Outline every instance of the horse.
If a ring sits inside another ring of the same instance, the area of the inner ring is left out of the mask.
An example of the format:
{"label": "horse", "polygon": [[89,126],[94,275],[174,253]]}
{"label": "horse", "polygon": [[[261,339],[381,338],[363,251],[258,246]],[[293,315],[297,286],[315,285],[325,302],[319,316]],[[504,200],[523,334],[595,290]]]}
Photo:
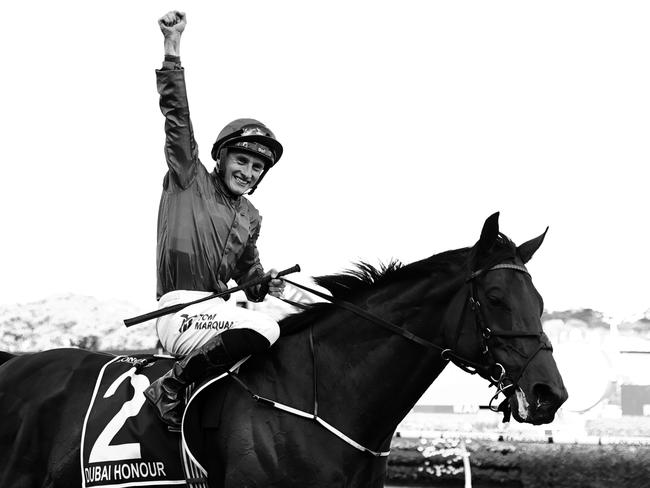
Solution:
{"label": "horse", "polygon": [[[485,220],[478,242],[472,247],[443,252],[404,266],[394,261],[379,268],[362,263],[349,272],[316,278],[316,282],[330,292],[333,303],[316,303],[281,320],[281,337],[268,352],[249,358],[237,371],[204,391],[204,399],[195,406],[202,427],[197,458],[208,471],[210,488],[259,487],[384,487],[389,447],[397,426],[449,362],[484,378],[506,397],[498,408],[518,421],[538,425],[552,422],[557,411],[568,396],[552,354],[552,347],[541,326],[543,303],[525,266],[543,242],[546,232],[518,247],[498,229],[498,211]],[[107,361],[105,354],[76,350],[64,353],[54,350],[17,357],[0,356],[6,361],[0,368],[0,487],[80,487],[79,442],[83,414],[91,395],[89,378]]]}

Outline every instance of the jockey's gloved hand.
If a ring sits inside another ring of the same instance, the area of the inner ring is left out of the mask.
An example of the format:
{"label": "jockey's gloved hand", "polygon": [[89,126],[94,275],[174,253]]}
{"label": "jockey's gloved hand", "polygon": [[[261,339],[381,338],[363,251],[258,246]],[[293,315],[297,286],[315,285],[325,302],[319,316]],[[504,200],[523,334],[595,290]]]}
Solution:
{"label": "jockey's gloved hand", "polygon": [[276,278],[278,272],[276,269],[272,269],[267,273],[271,278],[268,284],[268,294],[269,294],[277,298],[281,297],[283,293],[285,288],[285,284],[284,280]]}
{"label": "jockey's gloved hand", "polygon": [[[218,284],[218,288],[212,291],[215,293],[221,293],[225,292],[228,288],[223,282],[219,281]],[[230,300],[231,294],[229,293],[222,295],[221,298],[226,301]]]}

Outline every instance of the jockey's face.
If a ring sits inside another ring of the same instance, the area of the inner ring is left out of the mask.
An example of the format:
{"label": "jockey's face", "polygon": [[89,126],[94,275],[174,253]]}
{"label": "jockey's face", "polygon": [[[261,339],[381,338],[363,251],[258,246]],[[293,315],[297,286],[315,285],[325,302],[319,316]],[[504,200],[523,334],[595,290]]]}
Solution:
{"label": "jockey's face", "polygon": [[234,195],[241,195],[253,187],[258,181],[265,167],[264,160],[259,157],[249,153],[235,150],[229,150],[225,159],[222,163],[222,169],[221,173],[226,186]]}

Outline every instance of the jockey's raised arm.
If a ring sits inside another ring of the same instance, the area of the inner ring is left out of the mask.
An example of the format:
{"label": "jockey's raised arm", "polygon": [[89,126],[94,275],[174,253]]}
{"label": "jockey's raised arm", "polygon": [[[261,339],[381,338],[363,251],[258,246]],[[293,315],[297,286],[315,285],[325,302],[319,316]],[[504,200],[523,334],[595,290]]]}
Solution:
{"label": "jockey's raised arm", "polygon": [[[157,293],[160,309],[180,303],[189,303],[226,289],[231,278],[243,283],[264,276],[265,272],[260,262],[257,244],[261,223],[261,215],[246,196],[255,190],[266,173],[282,156],[282,147],[268,127],[255,119],[241,118],[228,123],[219,134],[210,154],[216,163],[214,171],[209,172],[200,160],[190,118],[184,73],[180,57],[180,40],[187,23],[185,13],[173,10],[160,18],[158,23],[164,38],[165,57],[162,68],[156,71],[157,87],[160,97],[160,108],[165,118],[165,156],[169,170],[164,180],[158,218],[157,267],[158,274]],[[177,356],[185,356],[171,371],[145,391],[145,395],[156,408],[161,418],[172,426],[177,426],[181,419],[183,390],[187,385],[200,379],[210,370],[215,373],[229,367],[242,358],[268,349],[280,336],[277,322],[265,314],[251,310],[228,306],[222,297],[184,307],[183,312],[163,316],[157,320],[157,332],[164,349]],[[282,280],[272,279],[268,284],[247,291],[248,300],[262,301],[267,294],[280,296],[285,285]],[[212,317],[208,322],[184,320],[183,316]],[[220,329],[211,329],[208,324],[228,324]],[[276,270],[271,270],[268,276],[273,277]]]}
{"label": "jockey's raised arm", "polygon": [[181,189],[187,188],[196,174],[196,166],[199,162],[198,157],[198,147],[195,140],[191,121],[183,71],[180,62],[180,39],[186,25],[186,14],[181,12],[172,11],[160,18],[158,23],[164,36],[164,51],[165,55],[162,67],[157,73],[157,88],[160,95],[160,108],[165,118],[165,158],[170,171],[171,181],[166,180],[165,185],[176,185]]}

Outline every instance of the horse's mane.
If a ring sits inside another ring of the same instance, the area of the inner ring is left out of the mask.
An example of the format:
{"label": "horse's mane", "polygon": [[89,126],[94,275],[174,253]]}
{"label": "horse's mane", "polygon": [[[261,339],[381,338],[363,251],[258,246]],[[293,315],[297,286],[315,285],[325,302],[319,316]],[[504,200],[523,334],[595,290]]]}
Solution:
{"label": "horse's mane", "polygon": [[[338,274],[315,277],[314,281],[320,286],[328,290],[334,298],[349,301],[354,301],[355,297],[379,287],[430,276],[438,269],[443,269],[447,263],[457,260],[456,256],[462,253],[467,253],[467,248],[453,251],[447,251],[404,266],[399,260],[393,259],[386,264],[381,263],[376,267],[366,262],[359,262],[352,268]],[[330,302],[321,302],[308,305],[306,309],[282,319],[280,323],[282,336],[289,335],[316,321],[333,308]]]}
{"label": "horse's mane", "polygon": [[350,296],[384,282],[392,281],[397,271],[404,268],[403,264],[398,260],[393,259],[387,264],[380,263],[379,267],[372,266],[371,264],[364,262],[357,263],[354,268],[346,270],[342,273],[331,275],[327,275],[314,278],[314,281],[320,286],[327,289],[334,297],[342,299],[349,299]]}
{"label": "horse's mane", "polygon": [[[463,260],[467,262],[467,273],[496,264],[515,257],[516,253],[516,246],[505,234],[499,233],[494,245],[486,256],[478,256],[476,247],[446,251],[404,266],[399,260],[392,259],[388,264],[380,264],[377,268],[365,262],[356,263],[355,267],[338,274],[320,276],[313,279],[318,285],[328,290],[334,298],[349,301],[354,301],[355,297],[379,287],[385,286],[401,282],[433,276],[436,272],[448,268],[449,264]],[[289,335],[302,329],[308,325],[317,321],[330,311],[333,307],[330,302],[310,304],[304,310],[288,316],[280,321],[281,335]]]}

